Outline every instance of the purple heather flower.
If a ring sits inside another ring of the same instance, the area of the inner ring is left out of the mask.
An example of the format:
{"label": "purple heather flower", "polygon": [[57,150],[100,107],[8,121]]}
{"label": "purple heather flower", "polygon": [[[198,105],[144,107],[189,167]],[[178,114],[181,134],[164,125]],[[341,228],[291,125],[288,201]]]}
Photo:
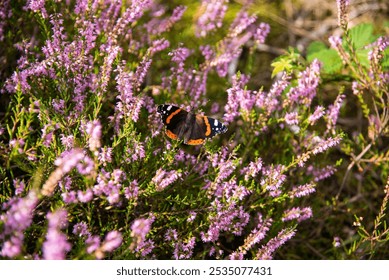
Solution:
{"label": "purple heather flower", "polygon": [[224,205],[217,199],[215,199],[212,204],[214,210],[210,212],[209,218],[210,225],[207,232],[201,232],[200,235],[203,242],[214,242],[219,239],[219,237],[222,231],[231,232],[235,235],[241,235],[244,228],[249,221],[249,214],[244,211],[242,206],[239,207],[232,202],[228,205]]}
{"label": "purple heather flower", "polygon": [[298,113],[296,112],[292,112],[290,113],[286,113],[285,118],[285,120],[286,124],[291,125],[297,125],[298,123]]}
{"label": "purple heather flower", "polygon": [[65,101],[62,99],[53,99],[52,101],[52,105],[55,112],[60,114],[64,114],[65,110]]}
{"label": "purple heather flower", "polygon": [[159,39],[152,42],[152,45],[149,50],[150,50],[150,55],[152,56],[156,53],[166,49],[170,46],[170,42],[168,40],[164,39]]}
{"label": "purple heather flower", "polygon": [[88,156],[84,156],[84,157],[77,165],[77,170],[80,174],[85,175],[91,174],[94,170],[95,164],[93,160]]}
{"label": "purple heather flower", "polygon": [[54,131],[51,125],[47,124],[41,129],[42,133],[41,139],[42,137],[43,142],[42,144],[47,147],[49,147],[51,144],[53,136]]}
{"label": "purple heather flower", "polygon": [[67,149],[70,149],[74,147],[74,136],[72,135],[66,136],[63,134],[61,134],[61,142],[63,146]]}
{"label": "purple heather flower", "polygon": [[333,49],[338,50],[340,49],[342,45],[342,41],[341,37],[337,36],[330,36],[328,39],[328,40],[330,44]]}
{"label": "purple heather flower", "polygon": [[257,227],[252,230],[250,234],[246,237],[243,245],[239,247],[237,251],[233,252],[229,257],[231,259],[243,259],[244,254],[248,251],[256,244],[257,244],[266,237],[266,233],[268,232],[271,225],[273,221],[270,218],[263,221],[262,216],[263,215],[259,214]]}
{"label": "purple heather flower", "polygon": [[60,157],[57,158],[53,163],[59,167],[53,171],[42,187],[41,193],[46,196],[50,196],[53,194],[54,190],[58,183],[64,175],[68,173],[85,157],[82,149],[77,148],[75,149],[69,150],[62,153]]}
{"label": "purple heather flower", "polygon": [[100,238],[97,236],[89,236],[86,240],[87,249],[86,250],[88,254],[91,254],[97,250],[100,246]]}
{"label": "purple heather flower", "polygon": [[138,251],[142,246],[146,240],[146,236],[150,230],[152,224],[156,218],[153,216],[147,219],[141,218],[134,221],[131,226],[131,232],[132,242],[130,246],[130,249]]}
{"label": "purple heather flower", "polygon": [[195,245],[195,237],[191,237],[188,242],[184,243],[186,242],[179,241],[174,244],[174,250],[173,255],[176,260],[181,259],[190,259],[193,253],[193,249]]}
{"label": "purple heather flower", "polygon": [[154,222],[154,218],[149,218],[147,219],[141,218],[136,220],[132,223],[131,230],[132,231],[131,236],[137,237],[143,240],[148,232],[150,231],[152,223]]}
{"label": "purple heather flower", "polygon": [[182,6],[177,6],[173,11],[171,16],[169,18],[165,18],[161,19],[158,17],[154,17],[145,25],[147,32],[153,35],[155,35],[160,34],[167,31],[177,22],[181,19],[183,15],[187,8],[188,7]]}
{"label": "purple heather flower", "polygon": [[234,252],[230,254],[229,257],[230,260],[243,260],[244,256],[243,252]]}
{"label": "purple heather flower", "polygon": [[266,38],[270,31],[270,25],[266,23],[260,23],[259,27],[256,29],[253,35],[254,39],[257,44],[262,44],[264,43]]}
{"label": "purple heather flower", "polygon": [[122,235],[119,231],[111,231],[106,235],[105,239],[102,244],[101,249],[104,252],[111,252],[120,246],[123,240]]}
{"label": "purple heather flower", "polygon": [[203,45],[205,46],[200,46],[199,49],[204,57],[206,61],[207,60],[211,60],[215,55],[215,52],[214,51],[210,45]]}
{"label": "purple heather flower", "polygon": [[86,203],[92,200],[93,198],[93,191],[90,189],[88,189],[84,192],[79,190],[78,192],[77,190],[77,193],[78,201],[82,203]]}
{"label": "purple heather flower", "polygon": [[12,258],[17,256],[21,254],[22,250],[23,242],[23,236],[11,236],[8,240],[3,243],[2,249],[0,253],[1,253],[1,256],[8,257]]}
{"label": "purple heather flower", "polygon": [[175,229],[168,229],[165,234],[165,240],[168,241],[173,241],[178,239],[178,237],[177,230]]}
{"label": "purple heather flower", "polygon": [[139,186],[137,180],[135,179],[130,183],[129,187],[125,187],[124,190],[124,194],[127,199],[130,199],[137,198],[139,190]]}
{"label": "purple heather flower", "polygon": [[79,202],[77,201],[76,192],[74,191],[70,191],[68,192],[63,192],[61,195],[64,202],[64,203],[68,204],[75,203]]}
{"label": "purple heather flower", "polygon": [[155,247],[154,241],[150,239],[140,242],[135,250],[135,251],[143,257],[145,257],[152,252],[152,251]]}
{"label": "purple heather flower", "polygon": [[352,84],[352,90],[354,95],[358,95],[363,92],[363,86],[359,83],[357,82],[359,81],[353,81]]}
{"label": "purple heather flower", "polygon": [[23,193],[23,190],[24,192],[26,186],[24,181],[23,180],[15,179],[13,181],[15,191],[15,195],[18,196]]}
{"label": "purple heather flower", "polygon": [[114,150],[110,147],[103,147],[100,151],[100,152],[98,156],[98,160],[104,165],[102,166],[106,166],[106,164],[112,162],[112,150]]}
{"label": "purple heather flower", "polygon": [[338,16],[338,25],[343,28],[346,28],[347,26],[348,20],[347,9],[349,5],[349,0],[337,0]]}
{"label": "purple heather flower", "polygon": [[146,56],[144,56],[142,61],[140,61],[133,78],[134,84],[134,88],[139,88],[142,84],[144,81],[148,71],[151,65],[152,61],[152,59],[151,59]]}
{"label": "purple heather flower", "polygon": [[19,154],[25,153],[24,152],[23,148],[25,144],[25,141],[22,139],[12,139],[11,141],[10,139],[9,145],[10,147],[15,148],[16,148]]}
{"label": "purple heather flower", "polygon": [[190,215],[187,220],[187,222],[193,222],[195,219],[197,215],[198,214],[194,211],[190,211],[189,214]]}
{"label": "purple heather flower", "polygon": [[324,115],[325,109],[323,106],[317,106],[315,110],[312,115],[309,116],[308,120],[311,125],[315,124],[317,121],[318,120]]}
{"label": "purple heather flower", "polygon": [[62,191],[67,191],[71,190],[72,178],[71,176],[66,176],[62,178],[58,183],[59,186]]}
{"label": "purple heather flower", "polygon": [[286,179],[286,175],[284,174],[283,174],[285,167],[286,166],[281,165],[277,165],[275,166],[267,166],[262,168],[262,171],[263,177],[260,182],[261,186],[265,186],[271,196],[276,197],[280,195],[280,189]]}
{"label": "purple heather flower", "polygon": [[333,105],[331,105],[328,107],[327,114],[328,118],[327,127],[328,130],[333,129],[336,124],[338,118],[339,112],[345,98],[345,95],[338,95]]}
{"label": "purple heather flower", "polygon": [[247,11],[241,10],[237,15],[234,20],[230,27],[229,33],[230,37],[235,37],[240,34],[244,31],[252,24],[257,20],[256,16],[251,16],[246,12]]}
{"label": "purple heather flower", "polygon": [[246,110],[250,110],[254,104],[252,103],[253,97],[251,94],[246,92],[246,96],[249,100],[241,99],[239,98],[245,98],[244,89],[250,77],[243,75],[236,75],[232,77],[232,88],[227,89],[228,97],[227,103],[225,106],[225,114],[223,119],[227,124],[233,121],[235,117],[239,116],[242,103],[246,103],[244,106]]}
{"label": "purple heather flower", "polygon": [[241,200],[245,197],[251,193],[252,192],[248,190],[242,185],[238,185],[235,179],[231,179],[230,181],[217,183],[217,188],[214,195],[217,197],[225,197],[227,200],[231,198]]}
{"label": "purple heather flower", "polygon": [[300,216],[297,220],[299,222],[306,220],[312,217],[313,216],[311,207],[306,207],[301,209]]}
{"label": "purple heather flower", "polygon": [[314,177],[314,181],[317,182],[325,179],[331,176],[336,172],[336,168],[330,165],[328,165],[320,169],[316,169],[313,165],[307,167],[307,173],[308,175],[312,175]]}
{"label": "purple heather flower", "polygon": [[88,229],[86,222],[79,222],[73,226],[73,231],[71,232],[77,236],[82,237],[90,237],[91,235]]}
{"label": "purple heather flower", "polygon": [[222,26],[222,22],[224,18],[225,14],[227,10],[227,4],[228,0],[202,0],[200,10],[203,11],[199,17],[197,21],[196,28],[196,37],[205,37],[209,31],[212,31]]}
{"label": "purple heather flower", "polygon": [[140,18],[145,12],[148,9],[152,6],[153,2],[150,0],[134,0],[132,1],[131,2],[131,7],[127,8],[123,15],[117,22],[113,29],[113,36],[116,36],[120,34],[124,34],[125,32],[124,30],[129,24],[134,22]]}
{"label": "purple heather flower", "polygon": [[289,81],[290,77],[285,74],[284,74],[281,79],[277,80],[272,86],[269,92],[268,93],[262,92],[259,93],[256,102],[256,106],[266,111],[269,115],[274,111],[280,108],[281,106],[280,98],[282,93],[287,87],[289,85]]}
{"label": "purple heather flower", "polygon": [[93,192],[95,196],[99,196],[103,194],[106,195],[107,199],[110,204],[115,204],[119,202],[120,195],[120,191],[122,187],[122,181],[126,179],[126,177],[122,170],[116,169],[111,173],[106,171],[102,169],[97,178],[97,184],[93,188]]}
{"label": "purple heather flower", "polygon": [[4,0],[0,2],[0,41],[1,43],[4,39],[4,33],[7,20],[8,17],[9,19],[12,15],[12,10],[10,7],[10,0]]}
{"label": "purple heather flower", "polygon": [[2,256],[13,258],[20,254],[22,250],[23,241],[24,237],[24,231],[31,225],[33,216],[33,212],[38,202],[38,196],[36,192],[31,189],[25,197],[16,197],[12,199],[8,202],[3,204],[3,210],[7,211],[0,215],[0,220],[2,223],[2,232],[0,232],[0,240],[4,242],[4,245],[0,253],[1,257]]}
{"label": "purple heather flower", "polygon": [[127,153],[130,157],[128,159],[129,162],[135,162],[141,159],[145,158],[145,151],[144,147],[143,142],[138,141],[134,140],[132,144],[133,145],[131,148],[127,149]]}
{"label": "purple heather flower", "polygon": [[341,239],[337,236],[335,236],[333,240],[333,245],[336,249],[337,248],[341,246]]}
{"label": "purple heather flower", "polygon": [[[374,73],[379,72],[377,68],[384,56],[384,52],[387,47],[388,47],[389,43],[389,37],[384,37],[382,36],[377,39],[373,44],[371,44],[372,49],[370,50],[368,54],[368,58],[370,62],[371,69],[370,71]],[[382,81],[376,81],[377,85],[379,85],[386,80],[382,79]]]}
{"label": "purple heather flower", "polygon": [[88,0],[79,0],[78,1],[77,0],[75,4],[74,13],[77,15],[83,14],[87,11],[88,5]]}
{"label": "purple heather flower", "polygon": [[180,47],[170,52],[169,55],[169,56],[173,57],[170,59],[177,64],[177,67],[174,69],[176,73],[184,72],[184,61],[188,58],[191,53],[191,52],[188,48],[182,47]]}
{"label": "purple heather flower", "polygon": [[248,181],[250,177],[255,178],[261,170],[262,168],[263,163],[261,158],[257,158],[256,161],[250,161],[249,165],[246,167],[242,169],[241,173],[245,175],[245,181]]}
{"label": "purple heather flower", "polygon": [[230,160],[218,162],[220,163],[219,164],[218,168],[219,170],[216,180],[215,178],[215,182],[220,183],[227,179],[234,171],[236,169],[236,165],[234,163],[232,159],[228,159]]}
{"label": "purple heather flower", "polygon": [[120,199],[120,187],[118,186],[111,186],[110,191],[111,192],[107,193],[107,200],[111,205],[119,203]]}
{"label": "purple heather flower", "polygon": [[71,248],[71,244],[67,240],[67,236],[59,230],[67,226],[67,212],[63,208],[58,210],[47,214],[48,224],[48,230],[46,236],[46,240],[43,244],[42,248],[43,254],[44,259],[49,260],[58,260],[65,259],[66,254]]}
{"label": "purple heather flower", "polygon": [[60,167],[63,172],[63,173],[67,173],[79,163],[84,157],[84,153],[80,148],[76,148],[71,150],[63,152],[60,157],[57,158],[54,162],[54,164]]}
{"label": "purple heather flower", "polygon": [[116,122],[120,121],[124,116],[131,118],[135,122],[139,121],[139,116],[142,106],[144,106],[145,99],[141,96],[134,96],[134,87],[137,83],[135,75],[142,75],[142,71],[138,67],[139,73],[135,74],[132,72],[126,72],[123,66],[118,66],[118,75],[116,76],[117,86],[119,93],[117,97],[118,101],[115,110],[117,114],[116,118]]}
{"label": "purple heather flower", "polygon": [[168,171],[164,171],[162,168],[158,169],[155,176],[153,177],[152,182],[155,184],[156,188],[157,191],[161,191],[173,183],[181,177],[181,173],[179,173],[175,170]]}
{"label": "purple heather flower", "polygon": [[292,198],[297,197],[301,197],[306,196],[316,191],[315,186],[314,184],[308,183],[306,184],[297,186],[293,187],[293,188],[289,195]]}
{"label": "purple heather flower", "polygon": [[315,59],[311,64],[305,71],[299,73],[298,83],[297,87],[291,88],[287,96],[290,101],[293,102],[305,105],[310,105],[312,100],[316,95],[317,88],[319,84],[320,76],[320,71],[321,65],[319,60]]}
{"label": "purple heather flower", "polygon": [[288,221],[296,219],[297,220],[300,222],[301,221],[309,218],[312,216],[312,212],[311,208],[308,207],[301,209],[299,207],[295,207],[285,211],[283,215],[282,221]]}
{"label": "purple heather flower", "polygon": [[335,138],[330,137],[325,140],[321,140],[313,149],[312,152],[313,154],[317,154],[322,153],[330,148],[335,146],[339,144],[341,140],[341,138],[340,136],[336,136]]}
{"label": "purple heather flower", "polygon": [[45,8],[45,4],[46,0],[28,0],[27,3],[26,8],[31,10],[34,12],[40,12],[43,18],[47,19],[48,18],[48,14]]}
{"label": "purple heather flower", "polygon": [[99,120],[93,120],[95,121],[88,122],[85,127],[85,131],[88,135],[89,137],[88,142],[90,151],[95,152],[93,151],[97,151],[97,149],[101,147],[101,142],[100,142],[102,131],[102,127]]}
{"label": "purple heather flower", "polygon": [[256,259],[265,260],[269,260],[273,258],[273,253],[295,235],[295,230],[287,229],[282,229],[277,235],[277,236],[268,241],[268,243],[260,248],[256,256]]}

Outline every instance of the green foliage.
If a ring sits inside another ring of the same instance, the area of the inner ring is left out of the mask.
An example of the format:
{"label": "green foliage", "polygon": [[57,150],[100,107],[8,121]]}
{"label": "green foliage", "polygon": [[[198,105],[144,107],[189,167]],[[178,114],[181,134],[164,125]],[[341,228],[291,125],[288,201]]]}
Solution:
{"label": "green foliage", "polygon": [[320,42],[313,42],[308,46],[307,51],[307,60],[311,62],[315,59],[316,59],[320,60],[323,64],[323,71],[326,73],[330,74],[339,73],[343,66],[342,60],[336,50],[330,49],[328,49],[326,45],[324,43]]}

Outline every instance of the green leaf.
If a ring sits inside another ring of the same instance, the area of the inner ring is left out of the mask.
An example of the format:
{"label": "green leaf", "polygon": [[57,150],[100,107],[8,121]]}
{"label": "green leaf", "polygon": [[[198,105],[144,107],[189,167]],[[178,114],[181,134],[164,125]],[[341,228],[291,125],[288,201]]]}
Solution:
{"label": "green leaf", "polygon": [[292,69],[293,65],[292,65],[290,60],[286,58],[282,58],[272,63],[271,66],[274,67],[272,74],[272,78],[273,77],[279,73],[283,71],[289,72]]}
{"label": "green leaf", "polygon": [[356,26],[351,29],[350,30],[350,37],[353,45],[356,50],[360,49],[365,46],[373,42],[376,38],[373,34],[373,25],[371,24],[364,23]]}
{"label": "green leaf", "polygon": [[307,58],[310,62],[316,58],[317,59],[322,62],[323,65],[322,70],[326,73],[330,74],[335,73],[340,71],[343,66],[342,60],[341,59],[336,51],[337,50],[329,49],[325,49],[318,52],[314,53],[308,57]]}
{"label": "green leaf", "polygon": [[370,67],[370,63],[368,57],[368,51],[369,53],[370,49],[362,49],[357,51],[356,50],[356,55],[358,59],[358,60],[364,67],[368,68]]}
{"label": "green leaf", "polygon": [[317,52],[321,51],[328,48],[327,47],[325,43],[318,41],[313,41],[307,48],[307,58],[313,54]]}
{"label": "green leaf", "polygon": [[293,49],[294,48],[289,48],[288,53],[284,55],[282,55],[278,57],[272,62],[271,66],[274,67],[272,74],[272,77],[283,71],[290,72],[297,63],[298,59],[299,59],[300,55],[297,50]]}

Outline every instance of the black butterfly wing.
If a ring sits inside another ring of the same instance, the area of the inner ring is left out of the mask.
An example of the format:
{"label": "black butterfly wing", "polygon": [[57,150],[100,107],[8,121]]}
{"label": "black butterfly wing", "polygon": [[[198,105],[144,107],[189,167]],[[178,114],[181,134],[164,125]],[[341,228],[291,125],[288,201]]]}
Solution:
{"label": "black butterfly wing", "polygon": [[220,134],[224,133],[228,130],[226,126],[223,123],[216,119],[209,117],[204,117],[205,122],[206,122],[209,129],[206,133],[207,138],[211,138],[218,134]]}
{"label": "black butterfly wing", "polygon": [[176,106],[172,105],[165,104],[163,105],[159,105],[157,109],[157,111],[161,116],[162,120],[166,127],[166,133],[169,138],[174,139],[178,139],[178,135],[179,135],[183,125],[184,125],[187,118],[188,112]]}
{"label": "black butterfly wing", "polygon": [[219,121],[216,119],[205,116],[197,115],[196,117],[196,121],[190,135],[189,140],[186,144],[193,145],[199,145],[204,143],[206,138],[211,138],[216,135],[221,133],[225,133],[227,131],[227,127]]}

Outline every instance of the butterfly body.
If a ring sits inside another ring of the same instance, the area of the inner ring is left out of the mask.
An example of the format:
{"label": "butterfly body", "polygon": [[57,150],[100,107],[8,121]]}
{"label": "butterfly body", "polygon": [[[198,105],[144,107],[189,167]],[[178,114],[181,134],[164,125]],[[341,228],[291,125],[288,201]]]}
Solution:
{"label": "butterfly body", "polygon": [[166,127],[166,131],[165,132],[168,137],[175,140],[183,140],[186,145],[200,145],[204,143],[206,138],[211,138],[216,135],[227,131],[227,127],[216,119],[201,115],[196,114],[190,111],[189,112],[183,109],[173,105],[164,104],[158,106],[157,111],[161,116],[163,122]]}

